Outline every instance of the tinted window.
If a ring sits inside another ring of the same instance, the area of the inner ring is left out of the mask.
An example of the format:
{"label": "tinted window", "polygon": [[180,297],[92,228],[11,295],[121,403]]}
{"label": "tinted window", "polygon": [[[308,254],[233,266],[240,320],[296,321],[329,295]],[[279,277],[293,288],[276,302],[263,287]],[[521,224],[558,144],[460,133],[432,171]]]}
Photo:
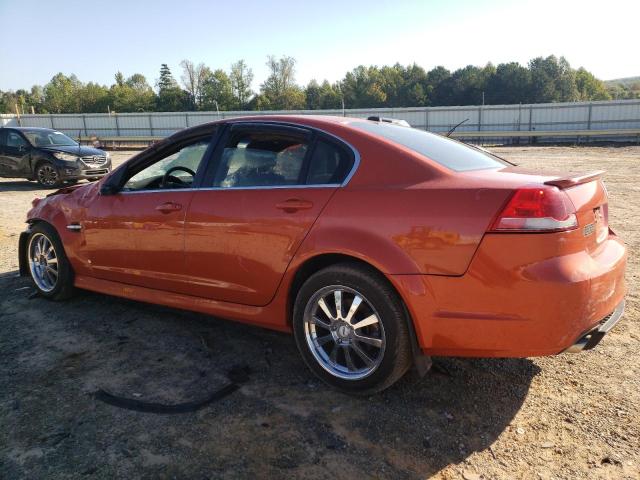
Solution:
{"label": "tinted window", "polygon": [[410,149],[452,170],[461,171],[503,167],[507,164],[488,154],[461,143],[442,136],[411,128],[400,126],[370,122],[352,122],[351,126],[385,138]]}
{"label": "tinted window", "polygon": [[274,131],[261,131],[257,129],[242,128],[232,132],[224,148],[214,183],[214,187],[244,187],[293,185],[300,184],[300,176],[306,153],[308,149],[308,143],[304,136]]}
{"label": "tinted window", "polygon": [[179,150],[167,156],[162,157],[152,164],[134,174],[126,183],[123,188],[125,191],[187,188],[191,187],[201,162],[210,143],[210,139],[203,139],[183,147]]}
{"label": "tinted window", "polygon": [[7,132],[7,141],[6,146],[12,148],[26,147],[27,143],[25,139],[19,134],[15,132]]}
{"label": "tinted window", "polygon": [[78,142],[76,142],[64,134],[58,131],[36,130],[27,130],[23,132],[33,146],[76,146]]}
{"label": "tinted window", "polygon": [[0,130],[0,147],[6,146],[6,133],[8,132]]}
{"label": "tinted window", "polygon": [[333,143],[320,139],[316,144],[312,156],[307,179],[307,184],[335,184],[343,182],[350,170],[353,164],[353,156],[343,148]]}

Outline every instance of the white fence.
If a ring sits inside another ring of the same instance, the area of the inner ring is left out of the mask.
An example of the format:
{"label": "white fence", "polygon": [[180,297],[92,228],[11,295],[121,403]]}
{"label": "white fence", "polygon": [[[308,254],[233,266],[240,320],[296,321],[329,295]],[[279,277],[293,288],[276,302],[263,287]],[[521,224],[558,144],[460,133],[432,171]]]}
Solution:
{"label": "white fence", "polygon": [[[0,115],[0,126],[29,126],[53,128],[73,136],[120,137],[164,137],[184,128],[211,121],[238,116],[273,114],[313,114],[364,117],[375,115],[407,120],[413,127],[436,132],[445,132],[460,122],[468,120],[457,128],[457,132],[465,132],[465,136],[470,136],[471,132],[478,132],[477,139],[482,140],[482,132],[494,132],[490,137],[495,142],[515,137],[514,132],[525,131],[558,132],[567,131],[640,129],[640,100],[511,105],[401,108],[326,110],[275,111],[263,112],[248,111],[224,112],[162,112],[107,114],[67,114],[23,115],[19,117],[12,115]],[[505,132],[505,139],[500,139],[495,132]],[[638,140],[635,134],[624,140]],[[574,132],[568,136],[576,137]]]}

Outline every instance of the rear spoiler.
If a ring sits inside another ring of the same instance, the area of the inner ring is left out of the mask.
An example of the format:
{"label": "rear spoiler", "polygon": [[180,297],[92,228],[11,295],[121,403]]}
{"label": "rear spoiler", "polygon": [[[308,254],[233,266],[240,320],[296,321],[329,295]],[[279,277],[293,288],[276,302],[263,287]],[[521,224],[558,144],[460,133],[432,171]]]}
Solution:
{"label": "rear spoiler", "polygon": [[584,174],[568,175],[564,177],[560,177],[556,179],[550,180],[545,182],[545,185],[555,186],[562,189],[570,188],[581,184],[588,183],[597,179],[601,177],[605,172],[604,170],[599,170]]}

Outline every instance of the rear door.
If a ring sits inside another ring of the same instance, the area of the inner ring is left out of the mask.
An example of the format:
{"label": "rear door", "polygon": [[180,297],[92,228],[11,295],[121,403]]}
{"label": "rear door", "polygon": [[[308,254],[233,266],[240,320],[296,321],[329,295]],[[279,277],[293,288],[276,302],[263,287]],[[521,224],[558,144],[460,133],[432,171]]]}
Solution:
{"label": "rear door", "polygon": [[208,180],[208,186],[195,192],[185,222],[186,273],[191,279],[191,293],[202,297],[248,305],[266,305],[272,299],[292,257],[326,204],[346,176],[353,163],[353,153],[337,146],[329,153],[318,145],[320,140],[312,131],[301,128],[270,124],[250,123],[236,123],[231,126],[217,149]]}

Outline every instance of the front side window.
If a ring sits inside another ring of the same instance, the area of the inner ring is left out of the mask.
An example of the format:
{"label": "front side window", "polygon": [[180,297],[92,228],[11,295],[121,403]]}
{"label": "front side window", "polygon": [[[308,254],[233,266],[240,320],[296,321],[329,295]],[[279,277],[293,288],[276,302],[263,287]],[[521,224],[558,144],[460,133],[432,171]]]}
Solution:
{"label": "front side window", "polygon": [[123,187],[123,191],[155,190],[168,189],[190,188],[194,182],[196,174],[210,144],[210,139],[206,138],[192,143],[167,156],[161,158],[151,165],[141,170],[130,177]]}
{"label": "front side window", "polygon": [[246,128],[241,128],[231,132],[224,148],[214,181],[214,187],[230,188],[247,187],[298,185],[305,182],[301,179],[302,166],[309,146],[305,135],[293,133]]}
{"label": "front side window", "polygon": [[353,157],[346,149],[326,140],[319,139],[316,144],[311,158],[307,180],[307,184],[314,185],[335,184],[342,183],[353,166]]}
{"label": "front side window", "polygon": [[8,132],[7,137],[7,147],[15,149],[19,149],[20,147],[27,148],[27,143],[21,135],[15,132]]}

